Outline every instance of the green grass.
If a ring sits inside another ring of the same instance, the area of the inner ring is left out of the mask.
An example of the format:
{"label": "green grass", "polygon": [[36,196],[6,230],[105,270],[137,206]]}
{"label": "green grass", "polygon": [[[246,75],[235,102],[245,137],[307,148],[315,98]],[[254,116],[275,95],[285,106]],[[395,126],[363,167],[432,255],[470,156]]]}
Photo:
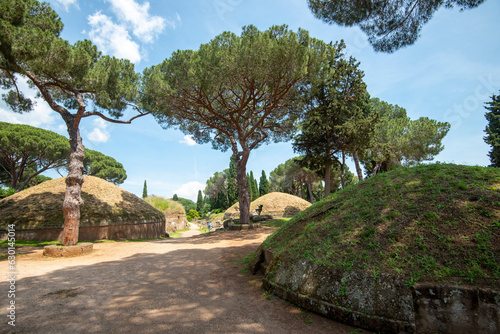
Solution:
{"label": "green grass", "polygon": [[452,280],[475,282],[479,280],[496,286],[500,277],[500,169],[442,164],[416,166],[412,168],[400,168],[368,179],[334,194],[297,215],[287,222],[264,242],[264,247],[272,249],[279,259],[302,259],[326,266],[365,271],[375,278],[382,272],[402,275],[410,286],[422,279],[439,281]]}
{"label": "green grass", "polygon": [[[42,247],[52,245],[60,245],[60,241],[34,241],[16,240],[15,243],[15,247],[29,246],[34,247]],[[0,243],[0,248],[8,248],[10,243],[6,240],[1,240]]]}
{"label": "green grass", "polygon": [[185,214],[185,210],[181,203],[174,201],[170,199],[166,199],[158,196],[149,196],[144,199],[145,201],[157,209],[161,211],[166,214]]}
{"label": "green grass", "polygon": [[[61,246],[61,241],[35,241],[19,240],[15,240],[15,248],[22,247],[43,247],[53,245]],[[135,239],[121,239],[117,240],[109,239],[94,240],[82,241],[78,242],[78,244],[87,243],[101,243],[124,242],[145,242],[154,240],[158,240],[169,239],[161,237],[163,238],[157,238]],[[8,248],[9,244],[7,240],[0,240],[0,248]]]}
{"label": "green grass", "polygon": [[190,230],[189,227],[188,229],[184,229],[175,231],[176,232],[169,233],[170,238],[178,238],[182,237],[182,232],[185,232]]}
{"label": "green grass", "polygon": [[278,227],[278,228],[286,224],[291,218],[278,218],[280,219],[275,219],[268,221],[262,222],[261,225],[263,226],[274,227]]}

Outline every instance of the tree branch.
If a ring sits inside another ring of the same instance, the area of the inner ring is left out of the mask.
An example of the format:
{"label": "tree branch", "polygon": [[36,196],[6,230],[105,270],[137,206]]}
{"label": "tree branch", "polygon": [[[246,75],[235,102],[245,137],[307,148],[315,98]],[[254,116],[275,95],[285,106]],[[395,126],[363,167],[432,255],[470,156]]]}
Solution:
{"label": "tree branch", "polygon": [[86,112],[80,117],[83,118],[93,116],[97,116],[109,122],[119,124],[131,124],[132,121],[136,119],[147,115],[152,113],[152,111],[150,111],[145,113],[141,112],[140,113],[140,114],[135,116],[131,118],[127,121],[115,120],[117,119],[110,118],[106,116],[99,112]]}

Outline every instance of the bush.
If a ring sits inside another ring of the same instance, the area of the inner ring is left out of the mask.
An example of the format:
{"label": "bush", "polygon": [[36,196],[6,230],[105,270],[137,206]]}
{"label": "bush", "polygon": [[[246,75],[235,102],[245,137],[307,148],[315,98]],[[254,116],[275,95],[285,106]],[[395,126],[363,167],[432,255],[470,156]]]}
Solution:
{"label": "bush", "polygon": [[189,210],[187,217],[188,221],[192,221],[192,219],[197,218],[200,216],[198,212],[199,211],[193,210]]}
{"label": "bush", "polygon": [[15,189],[11,188],[4,189],[0,187],[0,199],[7,197],[16,193]]}

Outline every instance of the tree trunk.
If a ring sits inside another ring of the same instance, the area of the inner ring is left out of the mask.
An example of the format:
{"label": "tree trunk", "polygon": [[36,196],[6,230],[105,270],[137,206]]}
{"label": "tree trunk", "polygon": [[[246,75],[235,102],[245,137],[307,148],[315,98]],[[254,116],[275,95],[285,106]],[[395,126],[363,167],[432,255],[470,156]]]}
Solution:
{"label": "tree trunk", "polygon": [[363,174],[362,170],[360,166],[359,159],[357,155],[357,154],[354,153],[352,156],[354,161],[357,174],[358,178],[359,181],[363,181]]}
{"label": "tree trunk", "polygon": [[307,188],[309,196],[310,202],[313,203],[314,203],[314,198],[313,193],[311,187],[312,189],[312,185],[309,181],[307,184]]}
{"label": "tree trunk", "polygon": [[341,170],[341,174],[340,176],[342,189],[346,188],[345,187],[345,154],[343,150],[342,152],[342,157]]}
{"label": "tree trunk", "polygon": [[70,151],[68,171],[69,171],[66,180],[66,190],[63,204],[64,224],[62,242],[63,245],[75,245],[78,241],[80,216],[80,208],[83,203],[81,196],[81,188],[84,181],[83,172],[84,147],[82,141],[78,128],[74,129],[74,120],[67,120],[65,119],[68,129],[70,140]]}
{"label": "tree trunk", "polygon": [[250,221],[250,195],[248,187],[248,181],[246,175],[246,165],[249,157],[250,151],[244,150],[240,153],[233,150],[233,154],[235,159],[237,174],[239,194],[240,223],[241,224],[248,224]]}
{"label": "tree trunk", "polygon": [[377,163],[373,170],[372,175],[372,176],[376,176],[376,175],[378,171],[382,165],[383,162],[378,162],[380,163]]}
{"label": "tree trunk", "polygon": [[331,160],[328,160],[325,165],[325,198],[330,195],[331,181],[331,168],[332,164]]}

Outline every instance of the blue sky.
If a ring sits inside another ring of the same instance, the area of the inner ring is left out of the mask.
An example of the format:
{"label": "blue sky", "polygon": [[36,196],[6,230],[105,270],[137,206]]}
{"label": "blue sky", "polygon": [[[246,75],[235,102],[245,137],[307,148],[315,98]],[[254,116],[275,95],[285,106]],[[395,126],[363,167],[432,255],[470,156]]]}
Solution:
{"label": "blue sky", "polygon": [[[345,28],[326,24],[314,18],[307,6],[307,0],[213,0],[209,1],[193,0],[176,1],[168,0],[50,0],[50,4],[59,13],[65,26],[61,36],[71,42],[90,38],[104,53],[132,60],[138,72],[167,58],[176,50],[197,49],[223,31],[231,31],[239,35],[243,26],[253,24],[263,31],[273,25],[287,24],[295,32],[299,27],[309,31],[311,36],[328,42],[344,39],[349,53],[360,61],[370,95],[405,108],[412,119],[423,116],[451,123],[452,127],[444,141],[445,149],[436,157],[436,161],[485,166],[489,164],[487,154],[489,147],[482,141],[486,124],[484,104],[500,91],[500,1],[488,0],[478,8],[468,11],[440,9],[423,29],[417,43],[392,54],[375,53],[367,42],[364,34],[357,28]],[[178,130],[161,128],[152,117],[136,119],[130,126],[107,123],[97,118],[87,118],[82,121],[81,130],[85,146],[113,157],[124,165],[129,178],[120,186],[141,197],[144,180],[148,180],[148,193],[170,198],[174,194],[195,200],[198,189],[204,189],[206,180],[215,173],[228,168],[230,153],[213,150],[210,144],[198,145]],[[26,115],[13,114],[1,101],[0,106],[0,121],[28,124],[57,132],[68,137],[62,119],[43,102],[39,100],[35,111]],[[295,156],[290,143],[263,145],[252,152],[247,167],[258,178],[264,169],[268,175],[279,164]],[[46,173],[52,177],[59,177],[54,173]]]}

